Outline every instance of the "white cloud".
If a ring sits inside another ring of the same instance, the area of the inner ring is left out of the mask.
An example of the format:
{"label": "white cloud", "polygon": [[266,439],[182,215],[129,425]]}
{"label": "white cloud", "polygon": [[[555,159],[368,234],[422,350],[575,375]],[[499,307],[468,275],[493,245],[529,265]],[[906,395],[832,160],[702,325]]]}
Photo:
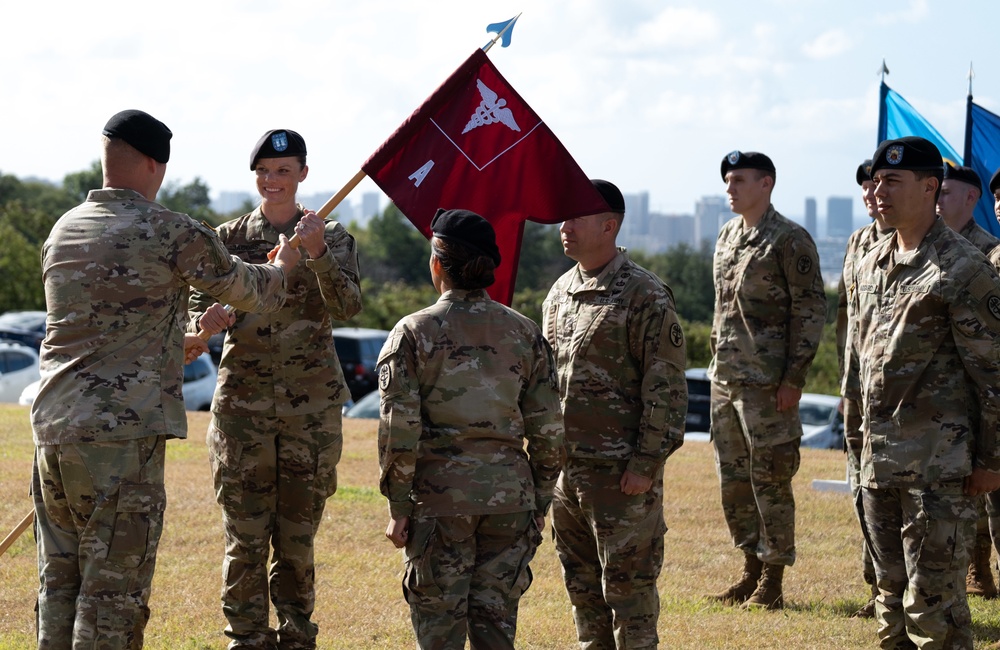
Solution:
{"label": "white cloud", "polygon": [[832,29],[821,34],[811,42],[806,44],[802,47],[802,51],[808,58],[819,60],[833,58],[849,50],[852,45],[852,40],[848,34],[842,29]]}

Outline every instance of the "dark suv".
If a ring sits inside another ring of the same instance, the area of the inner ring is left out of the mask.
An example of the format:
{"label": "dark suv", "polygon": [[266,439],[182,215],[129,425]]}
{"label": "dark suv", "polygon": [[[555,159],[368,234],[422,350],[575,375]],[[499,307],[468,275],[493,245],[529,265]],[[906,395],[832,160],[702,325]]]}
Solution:
{"label": "dark suv", "polygon": [[336,350],[353,401],[358,401],[361,397],[378,388],[376,365],[379,354],[389,332],[384,330],[361,328],[342,327],[333,329]]}
{"label": "dark suv", "polygon": [[685,432],[710,432],[710,421],[711,403],[710,394],[711,384],[707,376],[707,370],[703,368],[693,368],[686,371],[686,380],[688,392],[688,404]]}

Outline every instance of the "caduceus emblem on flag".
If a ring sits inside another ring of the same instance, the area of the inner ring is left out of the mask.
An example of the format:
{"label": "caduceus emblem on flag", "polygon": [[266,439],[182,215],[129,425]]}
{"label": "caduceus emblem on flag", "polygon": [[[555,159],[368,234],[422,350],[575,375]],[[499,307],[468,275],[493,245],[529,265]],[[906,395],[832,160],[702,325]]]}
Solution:
{"label": "caduceus emblem on flag", "polygon": [[481,79],[477,79],[477,85],[482,101],[462,132],[463,135],[475,128],[482,126],[499,122],[517,132],[521,131],[514,117],[513,113],[509,108],[505,108],[506,100],[498,97],[498,93],[491,90]]}

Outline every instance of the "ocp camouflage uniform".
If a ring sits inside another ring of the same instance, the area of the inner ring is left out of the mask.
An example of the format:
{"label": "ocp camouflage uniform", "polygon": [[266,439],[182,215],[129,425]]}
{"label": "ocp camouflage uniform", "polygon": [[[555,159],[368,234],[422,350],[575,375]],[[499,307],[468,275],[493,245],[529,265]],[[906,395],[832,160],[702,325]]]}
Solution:
{"label": "ocp camouflage uniform", "polygon": [[776,411],[776,393],[781,384],[801,390],[818,346],[825,318],[826,301],[815,243],[807,232],[770,207],[756,226],[746,230],[740,217],[728,221],[720,232],[714,257],[715,309],[711,340],[713,359],[708,370],[712,383],[712,434],[721,486],[723,511],[736,547],[768,564],[790,566],[795,562],[795,508],[791,482],[799,466],[799,445],[802,432],[798,408]]}
{"label": "ocp camouflage uniform", "polygon": [[462,649],[468,637],[472,649],[495,650],[514,647],[519,599],[532,581],[528,566],[542,538],[533,518],[545,516],[552,500],[552,489],[562,464],[563,435],[550,349],[533,321],[489,298],[485,291],[446,290],[434,305],[403,318],[391,331],[378,360],[382,415],[379,428],[380,487],[393,518],[410,517],[403,591],[409,606],[419,649]]}
{"label": "ocp camouflage uniform", "polygon": [[[883,231],[878,228],[878,223],[874,220],[869,224],[853,232],[849,238],[844,257],[843,270],[838,286],[838,303],[836,327],[837,346],[840,376],[844,390],[842,394],[845,422],[859,417],[860,387],[857,375],[857,367],[846,358],[846,343],[848,339],[848,327],[847,290],[845,278],[852,277],[854,267],[868,251],[893,231],[890,227]],[[848,478],[856,513],[863,531],[865,526],[863,512],[860,506],[860,463],[862,444],[861,435],[852,435],[860,432],[860,427],[845,424],[845,449],[847,453]],[[864,581],[870,585],[875,585],[874,565],[866,542],[862,541],[862,564]],[[845,374],[850,371],[852,376],[848,379]]]}
{"label": "ocp camouflage uniform", "polygon": [[[1000,495],[995,496],[988,493],[984,495],[978,495],[975,499],[975,505],[977,512],[977,519],[974,539],[970,541],[970,579],[979,580],[971,571],[982,568],[990,572],[988,559],[990,548],[990,523],[991,511],[995,520],[1000,516],[995,505],[987,502],[993,501],[1000,504]],[[1000,246],[1000,240],[977,224],[974,218],[969,220],[959,233],[988,258]],[[976,564],[975,557],[977,542],[976,537],[982,542],[978,546],[979,551],[983,556],[983,560]],[[998,538],[1000,540],[1000,527],[998,527]],[[985,586],[982,581],[976,586]],[[993,583],[991,578],[989,584]],[[1000,521],[996,525],[1000,526]]]}
{"label": "ocp camouflage uniform", "polygon": [[48,314],[46,336],[40,350],[41,387],[32,407],[31,418],[36,451],[32,482],[39,571],[38,612],[38,648],[139,648],[149,613],[148,600],[166,501],[163,480],[165,440],[186,437],[186,414],[182,395],[184,310],[191,284],[245,310],[277,310],[285,299],[285,275],[279,268],[248,266],[229,256],[213,232],[184,215],[169,211],[132,190],[91,190],[86,201],[59,218],[42,248],[42,265]]}
{"label": "ocp camouflage uniform", "polygon": [[[227,331],[207,439],[218,501],[223,508],[226,553],[224,558],[222,601],[232,648],[314,648],[318,628],[311,620],[315,602],[313,544],[327,499],[336,489],[336,467],[342,452],[341,406],[350,398],[332,336],[333,320],[346,320],[361,311],[358,260],[354,238],[336,221],[325,222],[326,253],[314,260],[306,257],[288,274],[288,300],[282,310],[268,314],[237,313],[236,324]],[[278,244],[279,233],[266,219],[259,208],[219,227],[218,234],[230,253],[250,262],[267,263],[266,253]],[[198,318],[215,301],[200,292],[191,298],[189,330],[196,331]],[[269,627],[269,595],[278,616],[277,632]],[[283,233],[290,237],[302,213],[301,209]],[[270,547],[275,548],[268,567]]]}
{"label": "ocp camouflage uniform", "polygon": [[[672,292],[658,277],[632,262],[623,248],[597,275],[586,274],[578,264],[555,282],[543,304],[543,330],[555,353],[566,436],[567,461],[556,488],[553,509],[553,534],[573,612],[580,646],[590,649],[657,648],[659,603],[656,581],[662,566],[665,525],[663,514],[663,463],[682,443],[687,404],[685,339],[675,310]],[[623,493],[619,483],[626,470],[653,481],[651,490],[631,497]]]}
{"label": "ocp camouflage uniform", "polygon": [[867,535],[875,561],[880,594],[876,602],[882,648],[973,648],[969,611],[965,593],[968,542],[976,517],[973,499],[963,494],[963,480],[977,467],[1000,472],[1000,391],[1000,277],[977,249],[938,219],[915,251],[899,254],[895,234],[879,244],[855,267],[854,276],[848,279],[850,328],[849,353],[857,359],[862,392],[861,419],[864,441],[861,460],[862,499],[867,521]]}

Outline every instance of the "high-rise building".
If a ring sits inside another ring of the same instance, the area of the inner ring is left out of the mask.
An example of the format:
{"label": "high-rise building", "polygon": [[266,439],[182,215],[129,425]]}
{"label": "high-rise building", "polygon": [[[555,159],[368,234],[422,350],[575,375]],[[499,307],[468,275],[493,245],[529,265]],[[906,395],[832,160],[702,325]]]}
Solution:
{"label": "high-rise building", "polygon": [[708,242],[713,251],[722,225],[735,215],[729,208],[727,196],[704,196],[695,204],[694,227],[694,248],[700,248],[703,242]]}
{"label": "high-rise building", "polygon": [[364,192],[361,198],[361,213],[357,216],[358,220],[362,225],[366,224],[374,216],[380,215],[380,198],[378,192]]}
{"label": "high-rise building", "polygon": [[848,238],[853,230],[853,199],[849,197],[829,197],[827,204],[827,231],[828,237],[835,238]]}
{"label": "high-rise building", "polygon": [[817,225],[817,204],[815,198],[809,197],[805,199],[805,228],[814,239],[818,239],[819,235]]}

